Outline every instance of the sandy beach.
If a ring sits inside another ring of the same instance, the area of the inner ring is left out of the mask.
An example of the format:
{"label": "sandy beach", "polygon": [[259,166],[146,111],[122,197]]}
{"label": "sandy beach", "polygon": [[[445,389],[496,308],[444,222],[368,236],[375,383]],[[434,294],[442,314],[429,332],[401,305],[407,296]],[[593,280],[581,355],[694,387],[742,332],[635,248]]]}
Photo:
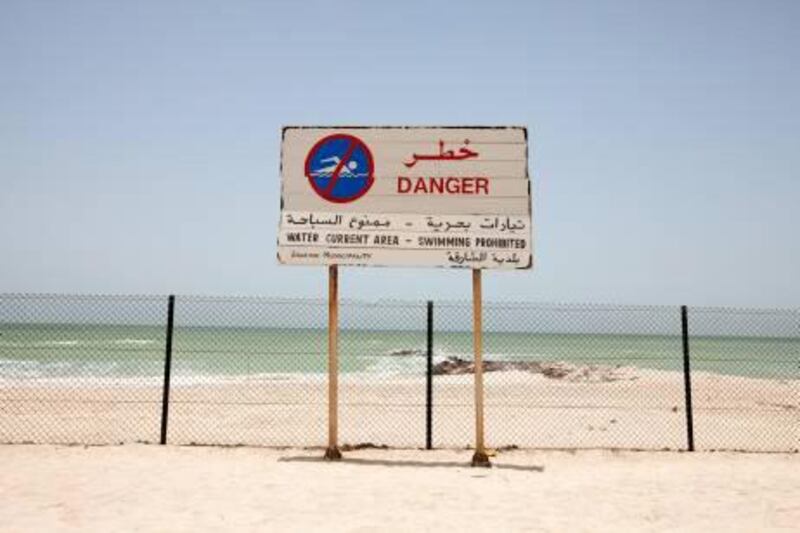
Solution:
{"label": "sandy beach", "polygon": [[412,531],[795,531],[800,519],[800,455],[776,454],[581,451],[576,453],[516,451],[497,454],[492,470],[467,467],[469,451],[365,450],[347,453],[342,463],[322,462],[319,450],[156,446],[67,447],[29,446],[0,446],[3,468],[0,485],[0,530],[19,532],[46,531]]}
{"label": "sandy beach", "polygon": [[[685,449],[687,440],[682,374],[674,372],[624,368],[612,382],[589,378],[555,379],[523,372],[492,372],[486,374],[486,441],[491,447],[556,448]],[[326,384],[324,379],[261,375],[221,382],[177,385],[171,391],[168,442],[172,444],[209,444],[275,446],[318,446],[326,441]],[[3,385],[0,406],[0,443],[106,444],[159,441],[162,390],[157,386],[90,386],[75,382],[29,382]],[[800,381],[760,379],[700,373],[693,375],[695,443],[698,450],[796,451],[800,448]],[[369,443],[397,448],[419,448],[425,445],[425,382],[422,378],[348,377],[340,378],[340,442],[350,444]],[[435,376],[433,447],[464,448],[474,441],[472,375]]]}

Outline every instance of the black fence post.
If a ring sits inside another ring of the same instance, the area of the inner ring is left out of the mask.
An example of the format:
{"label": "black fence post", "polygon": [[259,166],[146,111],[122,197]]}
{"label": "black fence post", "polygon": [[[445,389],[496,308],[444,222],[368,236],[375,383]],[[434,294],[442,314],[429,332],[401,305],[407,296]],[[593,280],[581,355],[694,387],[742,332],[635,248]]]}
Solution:
{"label": "black fence post", "polygon": [[690,359],[688,319],[688,309],[684,304],[681,308],[682,335],[683,345],[683,367],[684,377],[685,403],[688,451],[694,451],[695,448],[694,443],[693,416]]}
{"label": "black fence post", "polygon": [[426,382],[426,450],[432,449],[433,415],[433,301],[427,301],[427,344],[426,355],[427,359]]}
{"label": "black fence post", "polygon": [[170,294],[168,301],[167,325],[166,334],[164,377],[162,404],[160,444],[165,446],[167,439],[169,400],[171,371],[173,331],[174,325],[174,318],[175,296]]}

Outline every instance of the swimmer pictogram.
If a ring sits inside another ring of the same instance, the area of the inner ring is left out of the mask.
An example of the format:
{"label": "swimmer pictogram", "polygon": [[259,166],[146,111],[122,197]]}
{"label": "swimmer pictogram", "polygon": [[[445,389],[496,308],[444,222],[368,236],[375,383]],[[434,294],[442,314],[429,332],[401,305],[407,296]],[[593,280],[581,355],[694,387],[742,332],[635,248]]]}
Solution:
{"label": "swimmer pictogram", "polygon": [[320,139],[308,153],[305,164],[305,174],[315,192],[327,201],[338,203],[345,203],[354,201],[366,194],[371,187],[374,180],[374,164],[371,152],[362,140],[354,136],[346,134],[333,134]]}

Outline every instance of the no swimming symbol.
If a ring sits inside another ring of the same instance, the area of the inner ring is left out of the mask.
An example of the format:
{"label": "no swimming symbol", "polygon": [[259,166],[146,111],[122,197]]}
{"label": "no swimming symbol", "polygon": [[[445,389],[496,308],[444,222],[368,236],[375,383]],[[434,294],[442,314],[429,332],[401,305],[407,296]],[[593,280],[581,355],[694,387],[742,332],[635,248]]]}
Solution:
{"label": "no swimming symbol", "polygon": [[308,153],[305,164],[305,173],[312,187],[318,195],[330,202],[343,203],[354,201],[368,192],[374,180],[374,164],[372,155],[365,143],[356,137],[345,134],[333,134],[320,139]]}

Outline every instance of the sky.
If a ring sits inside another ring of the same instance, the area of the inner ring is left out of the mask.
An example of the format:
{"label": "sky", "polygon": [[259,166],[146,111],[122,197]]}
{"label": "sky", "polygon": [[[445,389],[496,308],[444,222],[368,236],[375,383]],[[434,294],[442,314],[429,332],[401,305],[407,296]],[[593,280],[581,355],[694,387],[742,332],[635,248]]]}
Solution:
{"label": "sky", "polygon": [[[248,295],[323,298],[326,294],[327,272],[321,267],[278,266],[275,253],[280,191],[279,154],[282,125],[461,125],[523,125],[529,128],[536,268],[529,272],[485,272],[483,293],[486,300],[800,308],[800,66],[800,3],[793,1],[655,1],[267,2],[141,1],[137,2],[4,0],[0,5],[0,292]],[[343,268],[340,273],[343,299],[470,299],[469,272],[432,269]]]}

